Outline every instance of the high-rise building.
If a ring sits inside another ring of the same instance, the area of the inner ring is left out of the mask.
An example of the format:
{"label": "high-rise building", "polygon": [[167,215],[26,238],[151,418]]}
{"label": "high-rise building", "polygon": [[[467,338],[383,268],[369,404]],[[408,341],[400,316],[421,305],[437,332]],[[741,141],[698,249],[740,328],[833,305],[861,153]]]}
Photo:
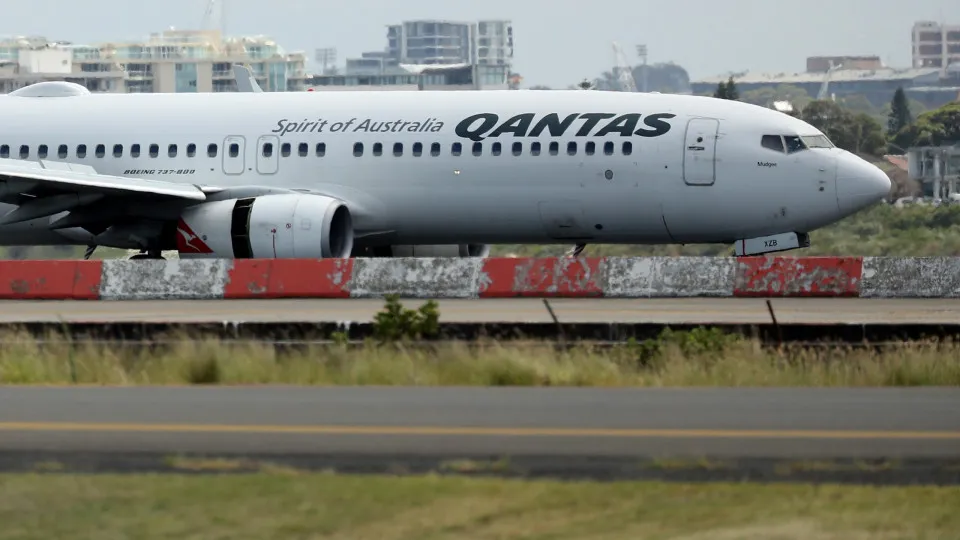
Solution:
{"label": "high-rise building", "polygon": [[960,64],[960,25],[944,25],[929,21],[920,21],[913,24],[912,35],[912,55],[914,67],[936,67],[944,70],[952,64]]}
{"label": "high-rise building", "polygon": [[218,30],[186,31],[170,30],[152,35],[144,41],[104,43],[93,45],[78,45],[61,42],[51,42],[43,38],[17,38],[0,42],[0,93],[7,93],[32,83],[50,80],[65,80],[81,84],[93,92],[137,93],[142,92],[211,92],[236,91],[236,83],[232,69],[234,63],[248,64],[264,91],[303,91],[306,57],[303,53],[288,54],[274,41],[263,36],[231,38],[223,38]]}

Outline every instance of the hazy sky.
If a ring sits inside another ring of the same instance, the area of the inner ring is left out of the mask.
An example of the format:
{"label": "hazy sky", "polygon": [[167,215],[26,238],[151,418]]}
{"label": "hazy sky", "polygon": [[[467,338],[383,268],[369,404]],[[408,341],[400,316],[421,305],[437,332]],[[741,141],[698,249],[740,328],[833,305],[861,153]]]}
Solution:
{"label": "hazy sky", "polygon": [[[634,61],[634,44],[647,43],[651,62],[673,61],[687,68],[693,78],[711,76],[730,71],[803,71],[807,55],[876,54],[890,66],[910,66],[910,31],[914,20],[940,20],[960,25],[960,0],[806,0],[795,2],[773,2],[769,0],[355,0],[225,0],[227,34],[265,34],[274,37],[285,49],[310,51],[322,47],[337,47],[340,65],[345,57],[385,47],[385,26],[406,19],[429,18],[457,20],[512,19],[515,36],[515,70],[525,76],[524,86],[540,84],[562,87],[599,74],[613,64],[612,40],[620,41]],[[0,36],[35,35],[78,42],[138,39],[171,26],[182,29],[199,27],[207,0],[34,0],[13,2],[4,2]]]}

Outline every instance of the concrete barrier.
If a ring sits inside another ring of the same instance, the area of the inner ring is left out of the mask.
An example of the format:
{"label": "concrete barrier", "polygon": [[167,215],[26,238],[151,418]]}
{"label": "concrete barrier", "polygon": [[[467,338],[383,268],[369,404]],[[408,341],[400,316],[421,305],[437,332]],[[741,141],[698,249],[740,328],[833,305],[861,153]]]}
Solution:
{"label": "concrete barrier", "polygon": [[0,261],[0,299],[101,299],[106,300],[260,298],[374,298],[392,294],[416,298],[590,297],[634,298],[681,297],[960,297],[960,257],[933,258],[861,257],[751,257],[737,258],[685,257],[585,258],[451,258],[276,260],[36,261]]}

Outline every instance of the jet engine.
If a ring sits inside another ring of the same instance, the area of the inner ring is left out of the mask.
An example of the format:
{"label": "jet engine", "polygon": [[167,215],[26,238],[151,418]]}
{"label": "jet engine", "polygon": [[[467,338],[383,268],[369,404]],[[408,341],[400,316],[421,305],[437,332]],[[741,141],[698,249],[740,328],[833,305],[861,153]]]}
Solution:
{"label": "jet engine", "polygon": [[372,257],[401,258],[418,257],[422,258],[471,257],[486,258],[490,252],[490,246],[482,244],[455,244],[451,245],[400,245],[359,248],[353,253],[355,257]]}
{"label": "jet engine", "polygon": [[188,208],[181,214],[176,231],[176,248],[181,258],[348,258],[353,250],[354,233],[351,213],[344,202],[326,196],[303,194],[275,194],[255,197],[206,202]]}

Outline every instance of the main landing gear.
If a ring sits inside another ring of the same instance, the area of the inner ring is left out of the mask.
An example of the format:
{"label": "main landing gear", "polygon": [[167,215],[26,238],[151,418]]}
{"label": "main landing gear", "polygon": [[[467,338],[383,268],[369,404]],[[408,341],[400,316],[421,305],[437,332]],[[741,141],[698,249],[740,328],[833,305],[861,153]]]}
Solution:
{"label": "main landing gear", "polygon": [[585,249],[587,244],[583,243],[580,243],[575,245],[575,246],[571,251],[567,252],[566,256],[570,258],[575,258],[581,255]]}

